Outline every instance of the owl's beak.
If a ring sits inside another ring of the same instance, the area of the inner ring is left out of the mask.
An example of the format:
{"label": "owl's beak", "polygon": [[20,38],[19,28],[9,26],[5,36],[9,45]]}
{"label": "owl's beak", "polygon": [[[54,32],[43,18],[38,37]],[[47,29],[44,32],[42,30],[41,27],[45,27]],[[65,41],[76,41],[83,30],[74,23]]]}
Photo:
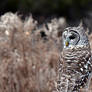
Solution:
{"label": "owl's beak", "polygon": [[67,47],[69,45],[69,41],[66,41],[65,44]]}

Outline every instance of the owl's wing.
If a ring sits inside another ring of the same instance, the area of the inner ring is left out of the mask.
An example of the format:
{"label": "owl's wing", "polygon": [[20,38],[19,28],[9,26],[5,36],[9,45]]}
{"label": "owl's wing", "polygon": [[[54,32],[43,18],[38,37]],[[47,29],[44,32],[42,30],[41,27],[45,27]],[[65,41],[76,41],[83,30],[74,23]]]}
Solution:
{"label": "owl's wing", "polygon": [[[88,88],[90,83],[90,81],[92,77],[92,55],[90,54],[88,55],[86,55],[88,56],[84,58],[80,58],[80,62],[82,65],[80,69],[80,71],[82,74],[81,73],[82,77],[81,75],[79,79],[77,79],[76,84],[74,87],[73,91],[77,90],[81,88],[86,88],[84,87]],[[86,62],[87,63],[82,63],[82,62]],[[82,69],[81,70],[81,68],[82,68]]]}

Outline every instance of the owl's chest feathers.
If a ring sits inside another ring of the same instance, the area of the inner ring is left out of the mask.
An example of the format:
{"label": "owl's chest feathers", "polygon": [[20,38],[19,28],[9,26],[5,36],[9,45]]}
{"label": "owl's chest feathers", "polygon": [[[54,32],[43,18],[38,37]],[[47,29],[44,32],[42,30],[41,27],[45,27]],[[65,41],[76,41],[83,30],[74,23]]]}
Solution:
{"label": "owl's chest feathers", "polygon": [[91,60],[92,60],[91,56],[90,49],[89,50],[86,46],[85,48],[81,48],[71,49],[63,50],[61,56],[62,56],[62,60],[61,65],[62,63],[63,72],[70,74],[81,74],[79,75],[83,74],[82,75],[86,73],[90,70],[92,69],[92,67]]}

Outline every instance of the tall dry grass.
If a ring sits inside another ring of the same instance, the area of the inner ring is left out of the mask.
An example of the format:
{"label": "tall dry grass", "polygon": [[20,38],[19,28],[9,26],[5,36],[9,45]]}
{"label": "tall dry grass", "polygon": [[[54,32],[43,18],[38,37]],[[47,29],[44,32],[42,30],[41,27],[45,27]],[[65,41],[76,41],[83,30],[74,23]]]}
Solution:
{"label": "tall dry grass", "polygon": [[[55,29],[59,28],[57,24],[57,26],[54,27],[54,25],[56,25],[55,22],[53,22],[49,23],[49,31],[43,24],[41,28],[37,27],[37,21],[33,20],[32,16],[29,17],[24,20],[21,20],[21,19],[17,14],[7,13],[6,14],[0,17],[0,92],[52,92],[52,91],[54,87],[54,83],[56,79],[56,71],[57,63],[59,56],[59,47],[56,45],[59,44],[58,39],[57,30]],[[54,28],[52,29],[51,28],[52,24]],[[59,21],[61,20],[56,20]],[[53,32],[51,31],[53,30]]]}

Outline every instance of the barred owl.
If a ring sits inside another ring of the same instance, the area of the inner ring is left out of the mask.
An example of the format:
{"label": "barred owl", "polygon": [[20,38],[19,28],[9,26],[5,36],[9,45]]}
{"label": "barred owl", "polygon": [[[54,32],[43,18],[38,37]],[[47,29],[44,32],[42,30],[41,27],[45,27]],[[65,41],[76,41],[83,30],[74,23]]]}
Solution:
{"label": "barred owl", "polygon": [[60,92],[80,92],[80,89],[83,88],[87,89],[88,87],[89,82],[91,78],[92,72],[92,62],[91,51],[89,43],[88,38],[83,27],[81,26],[77,26],[79,27],[69,27],[65,29],[62,35],[63,50],[62,50],[59,61],[59,77],[57,83],[57,91]]}

